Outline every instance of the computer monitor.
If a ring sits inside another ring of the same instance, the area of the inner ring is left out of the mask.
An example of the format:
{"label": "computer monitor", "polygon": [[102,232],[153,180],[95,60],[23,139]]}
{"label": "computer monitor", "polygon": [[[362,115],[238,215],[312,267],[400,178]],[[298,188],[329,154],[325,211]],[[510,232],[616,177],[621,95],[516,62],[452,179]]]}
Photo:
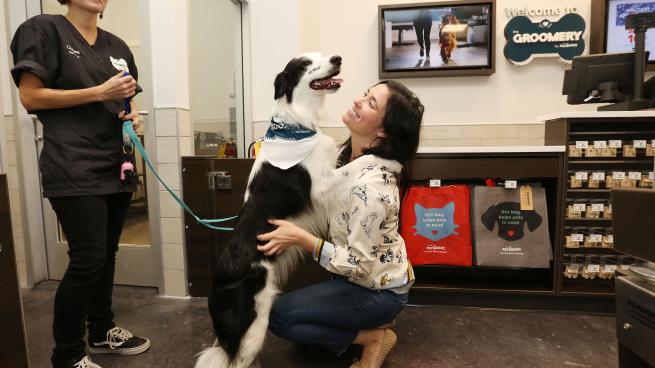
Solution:
{"label": "computer monitor", "polygon": [[[614,53],[574,57],[571,69],[565,71],[563,94],[568,95],[567,102],[571,104],[596,103],[611,103],[632,102],[634,98],[635,64],[635,52]],[[633,108],[628,104],[620,105],[601,106],[597,110],[630,110],[648,108],[651,106],[641,106]],[[648,55],[646,51],[644,60],[648,60]]]}

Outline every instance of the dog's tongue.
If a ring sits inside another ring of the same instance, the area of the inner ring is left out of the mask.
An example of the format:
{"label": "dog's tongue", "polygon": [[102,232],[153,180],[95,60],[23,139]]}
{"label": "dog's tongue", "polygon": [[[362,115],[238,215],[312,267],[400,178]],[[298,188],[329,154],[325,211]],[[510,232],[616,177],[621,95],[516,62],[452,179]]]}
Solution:
{"label": "dog's tongue", "polygon": [[343,79],[339,78],[326,78],[328,79],[317,80],[313,82],[312,83],[312,88],[317,89],[332,89],[339,88],[343,82]]}

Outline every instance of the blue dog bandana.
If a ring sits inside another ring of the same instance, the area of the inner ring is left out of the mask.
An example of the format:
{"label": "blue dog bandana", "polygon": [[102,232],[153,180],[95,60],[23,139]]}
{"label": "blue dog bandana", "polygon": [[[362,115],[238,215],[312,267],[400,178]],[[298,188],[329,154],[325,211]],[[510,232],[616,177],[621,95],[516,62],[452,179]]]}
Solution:
{"label": "blue dog bandana", "polygon": [[274,166],[284,170],[286,170],[304,160],[313,150],[318,145],[320,134],[316,131],[301,126],[289,124],[275,117],[271,121],[271,125],[265,135],[261,150],[259,154]]}

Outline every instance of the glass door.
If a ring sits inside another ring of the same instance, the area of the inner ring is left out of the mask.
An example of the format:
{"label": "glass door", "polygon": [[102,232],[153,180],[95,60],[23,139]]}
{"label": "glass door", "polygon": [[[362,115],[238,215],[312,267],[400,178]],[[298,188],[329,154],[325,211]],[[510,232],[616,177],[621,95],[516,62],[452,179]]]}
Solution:
{"label": "glass door", "polygon": [[190,13],[189,30],[190,103],[194,140],[195,155],[208,155],[220,158],[234,156],[229,149],[230,146],[235,147],[239,157],[243,157],[247,146],[244,137],[242,63],[241,6],[239,2],[228,0],[189,0]]}

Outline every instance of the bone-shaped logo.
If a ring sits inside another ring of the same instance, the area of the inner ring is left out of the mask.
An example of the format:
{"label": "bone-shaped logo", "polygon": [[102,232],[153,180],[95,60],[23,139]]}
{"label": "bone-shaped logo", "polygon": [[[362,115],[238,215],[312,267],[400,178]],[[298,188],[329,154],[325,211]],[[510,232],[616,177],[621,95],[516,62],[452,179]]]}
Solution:
{"label": "bone-shaped logo", "polygon": [[559,56],[561,61],[570,63],[573,57],[581,55],[585,49],[585,43],[583,37],[586,26],[585,21],[579,14],[569,13],[555,22],[544,20],[534,24],[528,17],[522,16],[514,17],[508,23],[504,32],[507,43],[504,49],[505,57],[515,64],[521,65],[529,63],[535,57]]}

